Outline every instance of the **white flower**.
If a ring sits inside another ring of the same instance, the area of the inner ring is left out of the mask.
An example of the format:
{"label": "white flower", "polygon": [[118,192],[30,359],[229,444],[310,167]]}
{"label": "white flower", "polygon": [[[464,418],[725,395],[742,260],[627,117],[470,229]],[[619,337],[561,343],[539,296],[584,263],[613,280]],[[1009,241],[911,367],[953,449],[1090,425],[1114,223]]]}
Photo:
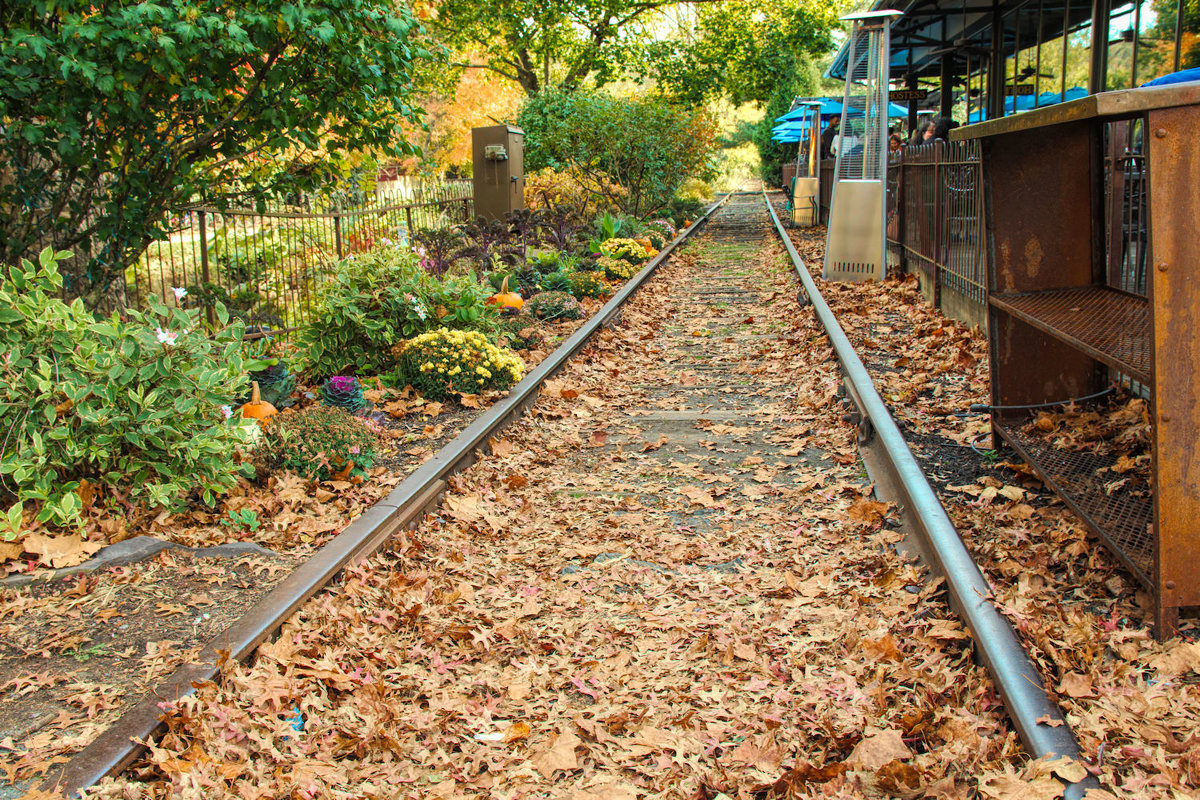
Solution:
{"label": "white flower", "polygon": [[181,301],[185,297],[188,295],[186,288],[180,287],[172,287],[172,291],[174,294],[177,301]]}
{"label": "white flower", "polygon": [[220,406],[220,410],[224,418],[228,419],[232,417],[233,413],[231,406],[227,405]]}
{"label": "white flower", "polygon": [[162,328],[156,328],[156,335],[157,341],[166,345],[173,345],[177,339],[179,334]]}
{"label": "white flower", "polygon": [[414,302],[414,308],[417,315],[419,319],[423,321],[427,319],[427,313],[425,309],[421,304]]}

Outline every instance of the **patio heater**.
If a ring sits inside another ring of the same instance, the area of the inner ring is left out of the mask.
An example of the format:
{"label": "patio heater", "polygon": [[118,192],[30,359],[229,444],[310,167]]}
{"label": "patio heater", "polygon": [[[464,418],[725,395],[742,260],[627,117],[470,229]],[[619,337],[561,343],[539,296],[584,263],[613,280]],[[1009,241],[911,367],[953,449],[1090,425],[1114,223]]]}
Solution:
{"label": "patio heater", "polygon": [[[885,213],[887,154],[887,117],[889,104],[890,28],[893,18],[903,15],[897,11],[877,11],[852,14],[841,18],[852,23],[840,139],[836,159],[823,276],[829,280],[853,281],[880,280],[885,276],[886,264]],[[853,127],[861,129],[855,138],[848,142],[847,132]]]}
{"label": "patio heater", "polygon": [[792,220],[795,225],[807,227],[819,224],[820,219],[819,202],[820,192],[819,188],[820,130],[821,106],[820,101],[803,101],[800,105],[808,107],[804,118],[807,123],[807,131],[798,148],[796,177],[794,178],[792,190]]}

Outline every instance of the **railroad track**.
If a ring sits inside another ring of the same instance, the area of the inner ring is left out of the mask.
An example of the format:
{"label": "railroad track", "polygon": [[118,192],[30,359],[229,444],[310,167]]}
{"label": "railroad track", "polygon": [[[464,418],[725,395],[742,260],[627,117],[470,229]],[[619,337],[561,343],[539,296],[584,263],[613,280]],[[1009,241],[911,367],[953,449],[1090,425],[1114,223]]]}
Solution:
{"label": "railroad track", "polygon": [[[837,580],[811,571],[812,564],[853,552],[848,571],[891,556],[853,551],[859,531],[839,535],[832,522],[854,498],[856,464],[838,464],[832,444],[869,437],[879,443],[877,458],[932,555],[931,568],[945,576],[952,603],[972,633],[980,661],[985,665],[1029,754],[1080,757],[1073,738],[1011,630],[989,601],[987,585],[960,542],[865,372],[761,193],[740,193],[719,201],[513,391],[307,562],[207,648],[198,663],[184,666],[78,755],[49,784],[71,795],[133,764],[162,726],[161,703],[173,704],[219,676],[221,659],[248,660],[301,606],[347,569],[368,559],[403,529],[415,529],[448,495],[482,496],[501,473],[489,474],[490,446],[508,428],[559,458],[556,462],[513,462],[543,475],[537,497],[562,529],[543,542],[532,527],[516,540],[512,570],[526,569],[525,585],[571,598],[584,587],[590,601],[616,619],[688,626],[689,641],[728,645],[691,652],[690,681],[702,683],[741,658],[761,668],[767,682],[790,679],[781,671],[786,653],[754,629],[770,617],[714,615],[696,604],[694,592],[744,593],[758,581],[776,582],[778,596],[805,599],[821,580],[831,581],[830,613],[853,625],[852,585],[837,591]],[[760,277],[772,243],[781,242],[842,368],[842,387],[869,425],[869,433],[832,425],[816,403],[793,405],[802,389],[815,396],[838,381],[819,364],[806,373],[777,318],[796,312],[796,287],[777,274],[767,286]],[[546,603],[531,616],[518,609],[513,613],[536,641],[559,641],[577,634],[570,619],[583,612]],[[590,707],[603,702],[616,687],[573,675]],[[454,541],[463,524],[445,511],[435,519],[433,541]],[[540,427],[522,416],[548,385],[553,409],[539,415]],[[813,486],[831,480],[843,487],[818,503],[812,506]],[[576,356],[587,347],[593,356],[606,346],[600,367],[577,367]],[[567,367],[582,389],[546,384]],[[463,567],[463,580],[497,581],[497,573],[471,573]],[[622,353],[637,369],[627,374],[610,360]],[[680,616],[643,610],[652,599]],[[672,252],[691,237],[697,242],[673,261]],[[1088,783],[1067,786],[1067,797],[1081,796]],[[728,626],[745,628],[742,641],[728,638]],[[526,524],[515,514],[491,526]],[[545,711],[547,722],[563,726],[555,711]],[[752,653],[772,650],[761,665]],[[624,327],[638,327],[638,336],[620,334]],[[650,280],[665,268],[669,281]],[[636,691],[626,702],[646,702]],[[479,458],[483,470],[467,470]],[[785,529],[799,540],[780,538]]]}

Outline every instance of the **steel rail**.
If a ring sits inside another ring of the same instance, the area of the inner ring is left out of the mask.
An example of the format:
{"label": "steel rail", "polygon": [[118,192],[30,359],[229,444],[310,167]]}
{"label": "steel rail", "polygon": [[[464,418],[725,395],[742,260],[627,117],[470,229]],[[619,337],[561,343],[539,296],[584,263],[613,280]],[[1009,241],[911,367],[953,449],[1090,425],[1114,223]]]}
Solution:
{"label": "steel rail", "polygon": [[[995,682],[1010,717],[1028,753],[1035,758],[1064,756],[1085,764],[1077,742],[1059,707],[1048,697],[1042,677],[1017,638],[1012,627],[992,602],[992,589],[968,551],[904,439],[866,369],[785,231],[764,189],[763,198],[773,222],[818,319],[832,343],[851,393],[884,449],[886,465],[940,573],[944,576],[952,604],[968,626],[980,657]],[[1065,800],[1079,800],[1089,788],[1101,788],[1095,777],[1089,776],[1079,783],[1065,782]]]}
{"label": "steel rail", "polygon": [[242,661],[249,658],[260,644],[275,635],[286,620],[306,601],[335,579],[345,567],[369,557],[406,526],[412,529],[427,511],[440,504],[446,479],[475,461],[475,452],[487,449],[489,441],[535,402],[542,383],[559,371],[598,331],[614,322],[625,302],[655,273],[676,247],[695,234],[730,195],[719,198],[693,224],[681,232],[594,315],[493,406],[484,412],[428,461],[346,527],[206,646],[195,663],[184,664],[158,684],[140,701],[40,785],[42,790],[70,797],[131,765],[145,748],[145,744],[163,728],[161,704],[180,700],[219,676],[221,665],[230,659]]}

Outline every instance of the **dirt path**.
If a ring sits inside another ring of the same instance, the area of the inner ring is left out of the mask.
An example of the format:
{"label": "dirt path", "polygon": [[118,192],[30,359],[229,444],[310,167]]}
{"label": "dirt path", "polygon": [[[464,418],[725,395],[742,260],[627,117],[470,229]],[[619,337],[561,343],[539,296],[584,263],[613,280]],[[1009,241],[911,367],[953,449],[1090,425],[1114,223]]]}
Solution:
{"label": "dirt path", "polygon": [[742,196],[636,297],[621,321],[547,386],[533,411],[455,482],[441,514],[304,607],[252,666],[230,665],[222,685],[205,687],[167,714],[171,732],[140,769],[147,783],[113,782],[98,790],[100,796],[269,797],[744,797],[814,792],[837,796],[966,797],[977,773],[1020,757],[985,674],[971,662],[965,633],[917,567],[895,555],[889,508],[870,499],[850,428],[840,421],[835,361],[810,311],[799,309],[789,263],[770,232],[723,227],[762,203]]}

